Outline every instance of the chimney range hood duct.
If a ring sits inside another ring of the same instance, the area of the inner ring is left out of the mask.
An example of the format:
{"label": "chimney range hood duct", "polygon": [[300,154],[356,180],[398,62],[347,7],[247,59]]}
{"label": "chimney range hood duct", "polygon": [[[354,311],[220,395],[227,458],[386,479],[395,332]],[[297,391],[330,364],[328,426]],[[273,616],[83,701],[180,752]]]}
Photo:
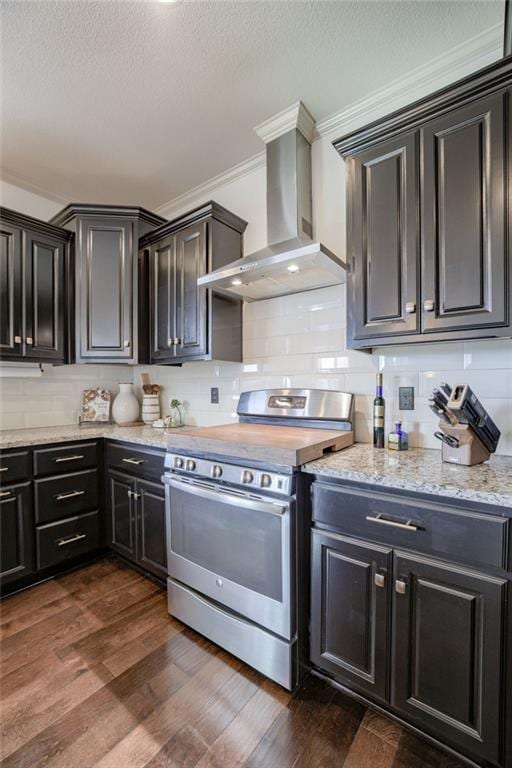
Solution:
{"label": "chimney range hood duct", "polygon": [[301,101],[292,107],[256,128],[256,132],[266,143],[267,187],[267,232],[268,246],[199,278],[199,285],[251,301],[265,299],[338,284],[345,282],[346,265],[322,244],[312,239],[311,143],[315,125],[312,117]]}

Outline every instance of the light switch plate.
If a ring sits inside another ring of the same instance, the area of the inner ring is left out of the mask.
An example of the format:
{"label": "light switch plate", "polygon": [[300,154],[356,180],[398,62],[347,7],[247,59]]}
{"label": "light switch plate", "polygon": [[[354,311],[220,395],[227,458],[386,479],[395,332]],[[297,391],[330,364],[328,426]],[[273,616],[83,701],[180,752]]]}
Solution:
{"label": "light switch plate", "polygon": [[399,387],[399,410],[414,410],[414,387],[410,386],[405,387]]}
{"label": "light switch plate", "polygon": [[219,391],[218,387],[212,387],[211,390],[211,403],[214,404],[218,404],[219,402]]}

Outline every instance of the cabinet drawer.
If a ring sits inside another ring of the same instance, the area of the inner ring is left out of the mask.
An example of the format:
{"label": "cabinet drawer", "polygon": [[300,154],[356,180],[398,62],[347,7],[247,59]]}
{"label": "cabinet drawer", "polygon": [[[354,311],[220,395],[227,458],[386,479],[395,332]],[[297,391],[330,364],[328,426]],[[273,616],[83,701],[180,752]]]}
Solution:
{"label": "cabinet drawer", "polygon": [[40,449],[34,450],[34,475],[37,476],[67,472],[72,472],[90,467],[95,467],[98,463],[98,458],[97,441],[92,442],[85,442],[72,444],[64,446]]}
{"label": "cabinet drawer", "polygon": [[131,445],[109,443],[107,447],[107,463],[110,468],[114,468],[135,475],[149,475],[159,479],[162,475],[164,470],[164,452],[136,449]]}
{"label": "cabinet drawer", "polygon": [[36,528],[36,548],[37,568],[42,569],[85,554],[99,548],[99,524],[98,511],[93,511],[88,513],[61,521],[55,522]]}
{"label": "cabinet drawer", "polygon": [[35,516],[36,524],[44,523],[70,516],[98,507],[98,471],[94,469],[35,481]]}
{"label": "cabinet drawer", "polygon": [[13,452],[0,454],[0,482],[3,486],[12,482],[28,479],[31,473],[30,452],[27,450]]}
{"label": "cabinet drawer", "polygon": [[446,559],[506,569],[508,556],[507,547],[509,522],[506,518],[491,514],[484,514],[434,503],[375,493],[371,494],[358,490],[338,487],[327,483],[317,482],[313,484],[313,521],[332,527],[344,533],[397,547],[430,553]]}

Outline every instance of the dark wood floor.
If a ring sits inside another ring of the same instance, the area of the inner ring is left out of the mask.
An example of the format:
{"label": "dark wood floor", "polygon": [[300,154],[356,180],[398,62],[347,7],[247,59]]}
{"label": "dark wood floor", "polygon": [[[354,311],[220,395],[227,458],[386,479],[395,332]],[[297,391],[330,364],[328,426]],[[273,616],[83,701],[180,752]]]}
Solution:
{"label": "dark wood floor", "polygon": [[43,584],[4,601],[1,606],[1,629],[2,765],[6,768],[85,768],[90,765],[108,768],[450,768],[460,765],[393,724],[311,677],[294,697],[167,615],[165,594],[151,582],[114,560],[107,560]]}

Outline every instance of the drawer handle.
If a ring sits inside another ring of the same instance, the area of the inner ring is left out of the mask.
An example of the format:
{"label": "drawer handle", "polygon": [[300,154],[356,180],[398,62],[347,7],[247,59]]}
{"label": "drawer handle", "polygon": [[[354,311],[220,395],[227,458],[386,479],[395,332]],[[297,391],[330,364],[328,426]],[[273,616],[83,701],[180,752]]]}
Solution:
{"label": "drawer handle", "polygon": [[416,311],[416,304],[413,302],[407,302],[405,306],[405,310],[407,314],[414,314]]}
{"label": "drawer handle", "polygon": [[3,498],[8,497],[11,495],[11,491],[9,490],[5,490],[7,491],[0,491],[0,498]]}
{"label": "drawer handle", "polygon": [[0,472],[4,472],[8,471],[9,468],[7,467],[0,467]]}
{"label": "drawer handle", "polygon": [[131,490],[128,490],[127,495],[128,493],[128,497],[138,499],[141,497],[141,493],[137,493]]}
{"label": "drawer handle", "polygon": [[144,459],[124,458],[121,460],[126,463],[137,465],[143,464],[145,461]]}
{"label": "drawer handle", "polygon": [[395,590],[397,594],[404,595],[406,594],[407,586],[407,582],[401,579],[399,579],[395,581]]}
{"label": "drawer handle", "polygon": [[400,522],[385,518],[380,514],[375,515],[377,516],[367,516],[366,519],[369,522],[380,524],[407,530],[415,532],[421,529],[416,525],[410,520],[405,523]]}
{"label": "drawer handle", "polygon": [[85,457],[82,455],[70,455],[72,456],[60,457],[53,460],[57,463],[72,461],[83,459]]}
{"label": "drawer handle", "polygon": [[85,491],[83,490],[76,490],[66,493],[60,494],[55,497],[57,501],[65,500],[79,496],[84,495]]}
{"label": "drawer handle", "polygon": [[87,538],[86,534],[80,534],[80,533],[73,536],[66,538],[62,538],[57,540],[57,546],[61,547],[79,540]]}
{"label": "drawer handle", "polygon": [[17,335],[17,336],[14,337],[14,340],[15,344],[21,344],[22,342],[22,337]]}

